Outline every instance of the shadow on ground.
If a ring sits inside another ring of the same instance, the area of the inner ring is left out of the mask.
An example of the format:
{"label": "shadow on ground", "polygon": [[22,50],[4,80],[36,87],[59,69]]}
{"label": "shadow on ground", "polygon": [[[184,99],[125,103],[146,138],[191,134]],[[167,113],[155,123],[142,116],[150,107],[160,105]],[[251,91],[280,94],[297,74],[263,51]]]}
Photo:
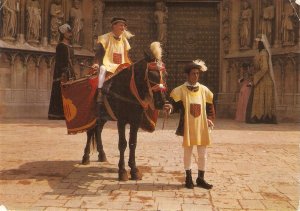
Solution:
{"label": "shadow on ground", "polygon": [[[93,165],[82,165],[77,161],[39,161],[35,162],[29,162],[22,165],[18,168],[5,170],[0,171],[0,179],[4,185],[6,180],[16,180],[18,185],[30,185],[42,181],[47,181],[48,185],[54,191],[48,192],[44,192],[44,194],[51,195],[91,195],[89,194],[95,195],[116,190],[156,191],[161,190],[177,190],[184,187],[180,184],[173,184],[155,183],[147,181],[143,184],[143,179],[137,182],[133,181],[123,182],[118,182],[118,169],[108,163],[101,163],[97,162],[91,163]],[[166,176],[171,176],[179,182],[183,181],[182,173],[174,171],[175,172],[168,172]],[[145,174],[151,173],[151,167],[145,166],[140,166],[139,168],[142,173]],[[130,178],[129,171],[128,174]]]}

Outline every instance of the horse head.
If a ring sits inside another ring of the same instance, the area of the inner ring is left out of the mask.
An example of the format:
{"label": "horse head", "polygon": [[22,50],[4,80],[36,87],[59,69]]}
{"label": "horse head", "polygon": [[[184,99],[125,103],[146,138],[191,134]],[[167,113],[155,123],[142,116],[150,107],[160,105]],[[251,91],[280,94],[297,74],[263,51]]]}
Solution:
{"label": "horse head", "polygon": [[150,96],[153,98],[153,102],[155,109],[162,109],[164,104],[165,104],[166,99],[165,94],[167,88],[166,87],[166,79],[167,73],[165,68],[165,64],[162,61],[162,50],[161,46],[159,42],[152,42],[150,46],[150,49],[145,50],[144,52],[145,60],[147,63],[147,68],[145,76],[145,80],[147,81]]}

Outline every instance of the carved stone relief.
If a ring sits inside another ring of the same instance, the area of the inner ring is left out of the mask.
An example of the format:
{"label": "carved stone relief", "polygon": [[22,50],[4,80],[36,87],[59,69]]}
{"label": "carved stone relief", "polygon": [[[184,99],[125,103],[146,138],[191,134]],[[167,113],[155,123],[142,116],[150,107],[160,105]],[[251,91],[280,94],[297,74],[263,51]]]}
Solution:
{"label": "carved stone relief", "polygon": [[261,21],[261,33],[266,35],[268,39],[270,44],[274,43],[273,42],[274,25],[275,11],[275,7],[273,3],[273,0],[263,0],[262,6],[263,5]]}
{"label": "carved stone relief", "polygon": [[248,0],[244,0],[242,3],[241,17],[240,24],[240,43],[241,49],[249,49],[250,47],[252,36],[252,12],[251,6]]}
{"label": "carved stone relief", "polygon": [[230,1],[228,0],[224,0],[222,4],[222,31],[223,31],[222,35],[223,45],[224,52],[226,55],[229,51],[230,45]]}
{"label": "carved stone relief", "polygon": [[27,41],[30,43],[39,43],[41,28],[41,9],[40,5],[39,0],[28,0],[26,3],[26,7],[27,25]]}
{"label": "carved stone relief", "polygon": [[11,40],[9,41],[15,40],[16,35],[17,31],[17,1],[15,0],[8,0],[10,1],[6,1],[4,5],[3,3],[2,14],[2,36],[4,40]]}
{"label": "carved stone relief", "polygon": [[105,6],[105,3],[102,1],[104,0],[94,0],[93,20],[93,46],[95,50],[97,43],[97,39],[99,35],[104,34],[102,33],[103,29],[103,18]]}
{"label": "carved stone relief", "polygon": [[167,25],[168,13],[168,9],[163,1],[158,1],[160,2],[156,2],[156,9],[154,13],[154,18],[157,28],[157,40],[163,44],[165,44],[167,41]]}
{"label": "carved stone relief", "polygon": [[76,47],[81,47],[81,35],[83,27],[83,19],[82,12],[80,6],[81,2],[78,0],[73,0],[73,6],[70,11],[70,21],[73,32],[73,45],[76,49]]}
{"label": "carved stone relief", "polygon": [[[295,17],[293,9],[290,2],[285,2],[284,5],[282,15],[282,41],[284,46],[293,45],[295,45],[296,34],[295,33],[296,26],[297,20],[295,20]],[[293,6],[296,7],[295,3],[291,3],[295,5]]]}
{"label": "carved stone relief", "polygon": [[63,10],[61,2],[61,0],[54,0],[50,7],[50,17],[51,15],[50,24],[50,44],[52,45],[56,45],[58,42],[59,38],[59,34],[58,27],[63,24],[64,13]]}

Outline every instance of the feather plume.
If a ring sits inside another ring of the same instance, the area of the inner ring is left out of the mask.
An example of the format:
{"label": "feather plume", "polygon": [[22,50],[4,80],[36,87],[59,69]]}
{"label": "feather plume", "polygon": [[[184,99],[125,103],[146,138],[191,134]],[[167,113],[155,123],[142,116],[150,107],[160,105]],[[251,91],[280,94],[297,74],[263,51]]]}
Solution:
{"label": "feather plume", "polygon": [[160,42],[152,42],[150,45],[150,49],[155,58],[160,61],[162,60],[162,50]]}
{"label": "feather plume", "polygon": [[123,32],[125,37],[128,39],[129,39],[135,36],[136,35],[133,35],[130,31],[126,30],[123,31],[125,32]]}
{"label": "feather plume", "polygon": [[199,59],[197,59],[193,61],[195,64],[200,66],[201,67],[201,71],[204,71],[202,72],[207,71],[208,68],[207,67],[205,64],[205,62]]}

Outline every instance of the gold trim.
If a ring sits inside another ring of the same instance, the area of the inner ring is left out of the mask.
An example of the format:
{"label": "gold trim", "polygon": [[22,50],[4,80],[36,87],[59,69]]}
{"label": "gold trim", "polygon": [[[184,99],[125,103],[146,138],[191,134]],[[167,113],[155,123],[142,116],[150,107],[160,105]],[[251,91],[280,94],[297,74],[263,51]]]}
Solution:
{"label": "gold trim", "polygon": [[152,126],[156,127],[156,123],[153,121],[152,120],[146,112],[144,111],[146,117],[150,123],[151,125],[152,123]]}
{"label": "gold trim", "polygon": [[70,129],[68,129],[68,133],[70,133],[80,131],[85,130],[92,125],[96,123],[97,119],[94,119],[93,121],[84,126],[76,128]]}

